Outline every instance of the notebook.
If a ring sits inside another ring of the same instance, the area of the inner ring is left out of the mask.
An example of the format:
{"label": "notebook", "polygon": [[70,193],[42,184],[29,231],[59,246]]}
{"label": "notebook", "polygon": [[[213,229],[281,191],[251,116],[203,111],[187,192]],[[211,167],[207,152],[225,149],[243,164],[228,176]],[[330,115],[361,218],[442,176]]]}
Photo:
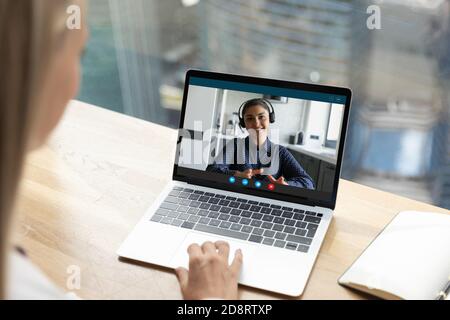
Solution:
{"label": "notebook", "polygon": [[450,215],[429,212],[405,211],[399,213],[363,252],[360,256],[338,280],[339,284],[366,292],[384,299],[393,299],[422,300],[435,299],[438,294],[447,285],[450,274]]}

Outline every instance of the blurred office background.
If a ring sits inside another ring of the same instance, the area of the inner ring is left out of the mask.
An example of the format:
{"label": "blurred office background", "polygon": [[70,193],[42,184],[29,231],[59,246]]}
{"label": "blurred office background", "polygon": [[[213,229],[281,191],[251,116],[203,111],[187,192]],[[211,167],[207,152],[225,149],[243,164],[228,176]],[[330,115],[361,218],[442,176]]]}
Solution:
{"label": "blurred office background", "polygon": [[[78,98],[83,101],[174,128],[178,126],[185,70],[193,68],[351,87],[354,94],[348,140],[345,152],[343,178],[450,209],[450,0],[163,0],[90,0],[88,18],[91,36],[83,63],[84,69],[82,89]],[[366,25],[368,5],[377,4],[381,10],[381,30],[369,30]]]}

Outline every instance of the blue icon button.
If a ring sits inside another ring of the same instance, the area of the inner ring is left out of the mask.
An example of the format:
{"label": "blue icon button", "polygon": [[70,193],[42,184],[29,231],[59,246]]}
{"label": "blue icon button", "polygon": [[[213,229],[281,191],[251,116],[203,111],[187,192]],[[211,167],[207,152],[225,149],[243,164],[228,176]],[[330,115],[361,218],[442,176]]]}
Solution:
{"label": "blue icon button", "polygon": [[255,183],[255,187],[258,188],[262,187],[260,186],[262,185],[260,181],[256,181]]}
{"label": "blue icon button", "polygon": [[235,177],[229,177],[229,182],[231,183],[235,183],[236,180]]}
{"label": "blue icon button", "polygon": [[248,179],[243,179],[242,182],[243,185],[246,186],[247,186],[249,182]]}

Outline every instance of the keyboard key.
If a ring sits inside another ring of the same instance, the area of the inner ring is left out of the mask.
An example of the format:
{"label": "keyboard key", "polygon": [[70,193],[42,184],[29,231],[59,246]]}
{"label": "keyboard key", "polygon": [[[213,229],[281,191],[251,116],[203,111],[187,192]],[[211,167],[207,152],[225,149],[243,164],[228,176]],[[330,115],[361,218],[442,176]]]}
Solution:
{"label": "keyboard key", "polygon": [[312,241],[311,239],[294,235],[290,234],[289,234],[286,239],[288,241],[303,244],[310,245]]}
{"label": "keyboard key", "polygon": [[233,223],[230,228],[232,230],[236,231],[240,231],[242,227],[242,225],[235,223]]}
{"label": "keyboard key", "polygon": [[270,208],[277,209],[281,209],[281,206],[277,205],[272,205],[274,204],[270,205]]}
{"label": "keyboard key", "polygon": [[295,220],[287,219],[286,219],[284,223],[284,225],[290,226],[294,226],[295,224]]}
{"label": "keyboard key", "polygon": [[219,211],[219,212],[224,213],[229,213],[231,212],[231,208],[227,207],[222,207]]}
{"label": "keyboard key", "polygon": [[282,212],[282,210],[274,209],[273,209],[271,214],[275,216],[281,216]]}
{"label": "keyboard key", "polygon": [[266,203],[264,203],[260,202],[259,205],[265,207],[270,207],[270,204]]}
{"label": "keyboard key", "polygon": [[275,223],[279,224],[283,224],[285,220],[284,218],[279,217],[275,217],[273,221]]}
{"label": "keyboard key", "polygon": [[195,191],[192,189],[186,188],[185,187],[183,191],[185,192],[192,193]]}
{"label": "keyboard key", "polygon": [[258,228],[254,228],[252,232],[252,234],[261,235],[263,234],[264,230],[265,229]]}
{"label": "keyboard key", "polygon": [[268,214],[269,214],[273,211],[272,210],[271,208],[263,207],[262,206],[261,213]]}
{"label": "keyboard key", "polygon": [[190,207],[184,206],[179,206],[177,210],[179,212],[187,212],[189,208]]}
{"label": "keyboard key", "polygon": [[287,235],[286,234],[281,232],[277,232],[275,235],[275,238],[280,240],[284,240],[285,239]]}
{"label": "keyboard key", "polygon": [[215,227],[220,225],[221,221],[220,220],[212,219],[211,220],[209,224],[211,226],[215,226]]}
{"label": "keyboard key", "polygon": [[210,198],[211,197],[206,196],[203,196],[199,197],[198,201],[203,202],[208,202]]}
{"label": "keyboard key", "polygon": [[164,216],[156,215],[157,214],[153,215],[150,221],[156,222],[160,222],[163,217]]}
{"label": "keyboard key", "polygon": [[226,214],[220,214],[219,216],[219,220],[221,220],[228,221],[228,220],[230,217],[230,215]]}
{"label": "keyboard key", "polygon": [[306,229],[311,230],[317,230],[318,226],[317,224],[312,223],[308,223],[308,226],[307,224]]}
{"label": "keyboard key", "polygon": [[180,193],[178,197],[183,199],[187,199],[190,195],[190,193],[186,192],[184,192],[184,191]]}
{"label": "keyboard key", "polygon": [[167,215],[167,217],[173,218],[177,218],[179,214],[179,212],[174,211],[170,211]]}
{"label": "keyboard key", "polygon": [[261,219],[263,215],[259,213],[253,213],[252,216],[253,219],[259,220]]}
{"label": "keyboard key", "polygon": [[180,213],[177,218],[183,220],[187,220],[189,218],[189,214],[185,213]]}
{"label": "keyboard key", "polygon": [[273,238],[275,234],[275,232],[270,230],[265,230],[263,235],[266,237]]}
{"label": "keyboard key", "polygon": [[287,249],[292,250],[296,250],[297,248],[297,244],[289,242],[288,242],[285,247]]}
{"label": "keyboard key", "polygon": [[294,209],[294,212],[297,213],[304,213],[305,211],[306,210],[298,209]]}
{"label": "keyboard key", "polygon": [[235,201],[237,198],[236,197],[228,196],[227,195],[226,199],[229,200]]}
{"label": "keyboard key", "polygon": [[222,206],[228,206],[230,202],[231,201],[225,200],[220,200],[218,204]]}
{"label": "keyboard key", "polygon": [[311,211],[305,211],[305,214],[311,216],[316,216],[316,213]]}
{"label": "keyboard key", "polygon": [[293,217],[294,219],[300,221],[301,219],[302,221],[305,216],[305,215],[299,213],[295,213]]}
{"label": "keyboard key", "polygon": [[202,191],[196,190],[195,189],[194,194],[202,195],[205,193]]}
{"label": "keyboard key", "polygon": [[217,193],[214,197],[218,199],[225,199],[226,197],[226,196],[218,194]]}
{"label": "keyboard key", "polygon": [[262,223],[262,221],[256,220],[252,220],[250,224],[251,226],[256,227],[260,227]]}
{"label": "keyboard key", "polygon": [[210,220],[210,219],[205,217],[201,217],[198,223],[203,224],[209,224]]}
{"label": "keyboard key", "polygon": [[229,221],[234,223],[238,223],[240,219],[240,217],[236,216],[230,216]]}
{"label": "keyboard key", "polygon": [[305,216],[304,221],[318,224],[318,222],[319,224],[321,219],[317,217],[307,216]]}
{"label": "keyboard key", "polygon": [[197,224],[194,228],[194,230],[210,233],[218,235],[225,236],[242,240],[247,240],[249,236],[249,234],[248,233],[240,232],[232,230],[220,228],[217,228],[210,225]]}
{"label": "keyboard key", "polygon": [[311,229],[310,231],[309,229],[306,235],[307,237],[312,238],[313,238],[317,230],[318,229]]}
{"label": "keyboard key", "polygon": [[174,226],[178,226],[176,227],[182,226],[180,225],[184,222],[182,221],[184,220],[174,219],[171,224]]}
{"label": "keyboard key", "polygon": [[296,235],[304,237],[307,233],[307,230],[303,229],[296,229],[295,234]]}
{"label": "keyboard key", "polygon": [[293,211],[293,208],[287,207],[282,207],[282,210],[287,211]]}
{"label": "keyboard key", "polygon": [[293,214],[294,213],[285,211],[282,213],[282,217],[287,218],[292,218]]}
{"label": "keyboard key", "polygon": [[287,226],[286,226],[283,231],[286,233],[291,234],[293,234],[295,231],[295,227]]}
{"label": "keyboard key", "polygon": [[189,208],[187,212],[190,214],[196,214],[199,210],[200,209],[194,208]]}
{"label": "keyboard key", "polygon": [[188,219],[187,221],[194,223],[197,223],[199,221],[200,217],[198,216],[193,216],[191,215]]}
{"label": "keyboard key", "polygon": [[179,200],[180,199],[170,196],[169,196],[163,201],[170,203],[178,204]]}
{"label": "keyboard key", "polygon": [[210,198],[210,201],[209,199],[208,203],[213,204],[218,204],[220,201],[220,199],[214,198]]}
{"label": "keyboard key", "polygon": [[226,221],[222,221],[220,225],[218,226],[221,228],[227,229],[231,227],[231,223]]}
{"label": "keyboard key", "polygon": [[232,209],[230,212],[230,214],[235,215],[240,215],[242,211],[243,210],[236,209]]}
{"label": "keyboard key", "polygon": [[273,225],[273,223],[267,222],[263,222],[262,226],[261,227],[265,229],[270,229],[268,230],[272,229]]}
{"label": "keyboard key", "polygon": [[210,208],[210,204],[204,203],[203,202],[200,206],[200,209],[205,209],[206,210]]}
{"label": "keyboard key", "polygon": [[182,191],[183,191],[183,188],[181,187],[175,186],[174,185],[173,190]]}
{"label": "keyboard key", "polygon": [[192,200],[184,199],[179,199],[182,201],[179,201],[179,203],[180,205],[189,206],[191,201]]}
{"label": "keyboard key", "polygon": [[249,225],[251,221],[251,219],[247,218],[241,218],[240,223],[244,225]]}
{"label": "keyboard key", "polygon": [[241,232],[250,233],[252,232],[253,228],[249,226],[243,226],[241,230]]}
{"label": "keyboard key", "polygon": [[244,217],[248,218],[252,216],[252,212],[248,211],[242,211],[241,216]]}
{"label": "keyboard key", "polygon": [[167,216],[169,212],[170,212],[172,211],[165,209],[161,209],[161,208],[157,210],[156,213],[158,215],[163,216]]}
{"label": "keyboard key", "polygon": [[205,210],[200,210],[198,213],[199,216],[203,217],[207,217],[209,213],[209,211]]}
{"label": "keyboard key", "polygon": [[220,213],[215,212],[211,212],[211,211],[208,213],[208,217],[211,218],[215,219],[218,218],[219,214]]}
{"label": "keyboard key", "polygon": [[249,200],[246,202],[253,205],[256,205],[260,202]]}
{"label": "keyboard key", "polygon": [[171,224],[173,222],[173,218],[163,217],[160,222],[164,224]]}
{"label": "keyboard key", "polygon": [[284,228],[284,226],[279,224],[274,224],[274,225],[272,229],[272,230],[277,231],[282,231]]}
{"label": "keyboard key", "polygon": [[323,217],[323,214],[319,213],[318,212],[317,217]]}
{"label": "keyboard key", "polygon": [[228,206],[232,208],[239,208],[239,205],[241,205],[237,202],[232,201]]}
{"label": "keyboard key", "polygon": [[284,248],[286,243],[286,241],[278,240],[276,240],[274,244],[275,248],[276,247]]}
{"label": "keyboard key", "polygon": [[191,201],[189,205],[190,207],[195,208],[199,208],[201,204],[201,202],[195,201]]}
{"label": "keyboard key", "polygon": [[188,198],[188,199],[193,200],[198,200],[200,196],[200,195],[195,194],[191,194]]}
{"label": "keyboard key", "polygon": [[210,197],[212,197],[216,195],[213,193],[205,192],[204,195]]}
{"label": "keyboard key", "polygon": [[248,210],[251,206],[252,205],[246,204],[241,204],[239,207],[239,209],[246,210]]}
{"label": "keyboard key", "polygon": [[247,203],[247,200],[245,199],[239,198],[235,201],[242,203]]}
{"label": "keyboard key", "polygon": [[221,207],[218,205],[214,205],[214,204],[210,206],[209,210],[212,211],[219,211]]}
{"label": "keyboard key", "polygon": [[305,222],[297,221],[295,225],[298,229],[299,228],[305,229],[307,225],[307,223]]}
{"label": "keyboard key", "polygon": [[274,218],[275,217],[265,214],[262,219],[263,221],[272,222]]}
{"label": "keyboard key", "polygon": [[262,243],[266,245],[272,245],[274,243],[274,239],[272,238],[264,238],[263,242]]}
{"label": "keyboard key", "polygon": [[176,204],[163,202],[160,207],[161,208],[167,209],[170,210],[176,210],[178,207],[178,205]]}
{"label": "keyboard key", "polygon": [[263,237],[259,235],[252,234],[249,239],[250,243],[251,242],[261,243],[263,239]]}
{"label": "keyboard key", "polygon": [[250,207],[250,211],[254,212],[258,212],[262,209],[261,208],[260,206],[253,205]]}
{"label": "keyboard key", "polygon": [[303,245],[299,244],[301,245],[298,245],[297,250],[298,251],[306,253],[308,252],[309,246]]}

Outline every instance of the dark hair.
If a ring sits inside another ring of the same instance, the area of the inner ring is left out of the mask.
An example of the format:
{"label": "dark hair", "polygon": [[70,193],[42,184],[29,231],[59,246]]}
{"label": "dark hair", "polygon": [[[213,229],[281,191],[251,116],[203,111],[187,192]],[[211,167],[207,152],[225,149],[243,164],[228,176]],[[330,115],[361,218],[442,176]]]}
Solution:
{"label": "dark hair", "polygon": [[244,105],[242,109],[242,117],[244,117],[247,110],[252,107],[258,105],[262,106],[265,110],[266,109],[269,114],[271,113],[271,111],[267,103],[264,99],[259,98],[255,98],[255,99],[248,100]]}

